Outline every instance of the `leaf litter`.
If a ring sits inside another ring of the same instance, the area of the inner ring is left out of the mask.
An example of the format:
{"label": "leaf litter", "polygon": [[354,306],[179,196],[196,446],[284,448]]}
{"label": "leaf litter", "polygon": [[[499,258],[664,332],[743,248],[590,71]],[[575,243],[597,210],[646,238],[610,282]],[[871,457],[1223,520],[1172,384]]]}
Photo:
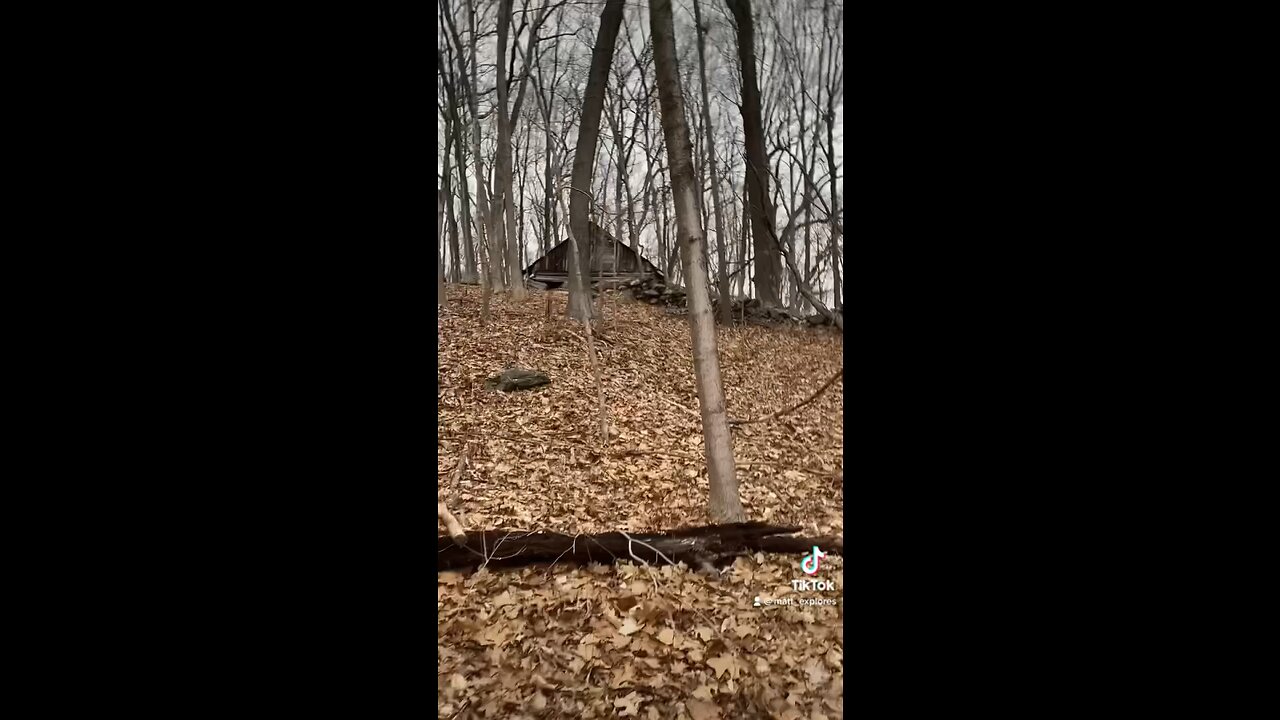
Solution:
{"label": "leaf litter", "polygon": [[[738,559],[718,577],[682,566],[655,568],[633,564],[541,567],[438,573],[438,712],[440,717],[531,718],[578,717],[695,718],[835,718],[843,716],[843,603],[754,607],[753,598],[834,598],[843,592],[843,557],[825,559],[819,578],[834,581],[837,592],[794,592],[790,580],[802,578],[798,557],[759,554]],[[550,292],[551,318],[545,318],[547,294],[535,291],[521,304],[495,294],[488,323],[480,327],[480,288],[450,285],[447,307],[439,311],[439,378],[438,482],[467,529],[513,528],[562,532],[657,531],[708,523],[706,477],[688,321],[647,305],[608,300],[595,332],[608,413],[609,443],[600,442],[598,397],[581,326],[564,318],[566,294]],[[733,428],[734,452],[742,500],[749,519],[800,526],[805,535],[843,535],[843,380],[812,401],[783,418]],[[760,418],[808,398],[842,367],[843,337],[828,329],[748,326],[716,330],[729,417]],[[519,393],[487,391],[484,379],[512,366],[546,372],[552,384]],[[454,473],[464,447],[470,448],[464,473]]]}

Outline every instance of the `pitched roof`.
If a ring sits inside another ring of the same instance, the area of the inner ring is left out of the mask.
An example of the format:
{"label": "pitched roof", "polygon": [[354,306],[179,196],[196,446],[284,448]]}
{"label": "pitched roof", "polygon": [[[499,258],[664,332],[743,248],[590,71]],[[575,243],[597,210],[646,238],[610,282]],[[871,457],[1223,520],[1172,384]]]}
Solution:
{"label": "pitched roof", "polygon": [[[662,272],[651,262],[638,252],[633,252],[631,248],[613,237],[596,223],[590,223],[589,228],[592,241],[592,250],[597,252],[603,250],[610,252],[616,251],[622,265],[630,268],[619,270],[620,274],[639,272],[652,273],[662,277]],[[553,247],[545,254],[537,258],[524,269],[523,274],[527,276],[536,271],[541,264],[543,270],[558,273],[567,272],[567,258],[570,245],[568,240],[564,240]]]}

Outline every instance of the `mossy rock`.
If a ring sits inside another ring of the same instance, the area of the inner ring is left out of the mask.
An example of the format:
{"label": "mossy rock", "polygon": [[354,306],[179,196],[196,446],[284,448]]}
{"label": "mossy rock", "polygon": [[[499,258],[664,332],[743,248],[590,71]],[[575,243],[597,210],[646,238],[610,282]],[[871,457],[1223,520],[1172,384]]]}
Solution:
{"label": "mossy rock", "polygon": [[531,389],[551,382],[550,378],[544,373],[518,368],[512,368],[502,372],[498,375],[487,378],[485,382],[486,389],[504,392]]}

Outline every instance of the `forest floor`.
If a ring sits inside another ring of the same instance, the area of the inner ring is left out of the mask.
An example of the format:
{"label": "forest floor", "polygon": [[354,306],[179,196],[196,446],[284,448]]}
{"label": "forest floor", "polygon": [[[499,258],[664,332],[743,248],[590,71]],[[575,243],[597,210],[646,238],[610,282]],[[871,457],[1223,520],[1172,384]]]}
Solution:
{"label": "forest floor", "polygon": [[[654,568],[629,564],[584,567],[564,566],[438,573],[438,717],[543,718],[843,718],[843,559],[832,554],[813,577],[800,572],[800,556],[758,555],[740,558],[718,577],[682,566]],[[450,284],[447,307],[439,311],[439,485],[467,529],[542,529],[571,534],[616,531],[660,531],[710,522],[688,317],[607,295],[596,335],[609,427],[608,446],[600,442],[598,393],[582,326],[565,320],[566,294],[533,291],[521,304],[495,293],[486,325],[480,326],[481,288]],[[814,400],[783,418],[736,427],[733,432],[741,495],[748,519],[801,527],[805,536],[843,535],[843,378]],[[843,367],[843,337],[828,328],[737,326],[718,328],[718,347],[729,416],[738,419],[758,419],[806,400]],[[483,381],[512,364],[549,374],[552,384],[511,394],[487,391]],[[836,590],[793,590],[792,579],[832,580]],[[455,480],[455,471],[464,447],[470,462]]]}

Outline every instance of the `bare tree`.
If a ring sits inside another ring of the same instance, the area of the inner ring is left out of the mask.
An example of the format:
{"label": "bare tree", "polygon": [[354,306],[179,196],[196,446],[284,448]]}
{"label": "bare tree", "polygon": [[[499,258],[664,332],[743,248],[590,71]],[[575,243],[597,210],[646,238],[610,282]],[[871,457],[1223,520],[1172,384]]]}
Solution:
{"label": "bare tree", "polygon": [[623,10],[623,0],[607,0],[601,15],[600,27],[593,50],[584,99],[571,179],[569,209],[571,232],[577,240],[577,253],[572,253],[569,284],[569,316],[589,323],[592,314],[587,276],[593,236],[589,231],[589,213],[593,199],[591,191],[596,149],[607,80]]}
{"label": "bare tree", "polygon": [[495,163],[495,173],[498,186],[494,194],[493,223],[498,233],[498,245],[504,249],[508,272],[507,281],[513,299],[522,300],[525,295],[519,267],[519,254],[517,246],[518,228],[514,227],[511,156],[512,150],[511,120],[508,116],[507,43],[511,21],[513,0],[499,0],[497,23],[497,58],[496,67],[497,117],[498,133]]}
{"label": "bare tree", "polygon": [[769,164],[765,146],[760,92],[757,78],[753,20],[750,0],[725,0],[737,24],[739,62],[742,76],[742,97],[741,112],[743,120],[746,153],[745,174],[753,233],[756,293],[761,305],[775,307],[781,304],[779,282],[781,273],[777,250],[770,246],[770,238],[775,236],[775,212],[769,189]]}
{"label": "bare tree", "polygon": [[459,282],[461,273],[460,254],[458,239],[458,224],[454,215],[452,183],[451,148],[462,142],[460,133],[456,132],[449,111],[442,106],[441,109],[444,115],[445,146],[442,155],[443,167],[440,180],[440,189],[443,194],[445,215],[444,219],[449,261],[446,266],[446,278],[452,282]]}
{"label": "bare tree", "polygon": [[[517,32],[508,58],[508,40],[512,23],[513,0],[498,0],[496,80],[498,132],[495,159],[494,226],[498,229],[506,270],[506,280],[514,300],[524,299],[525,293],[522,276],[523,234],[516,217],[517,203],[513,190],[513,173],[511,165],[513,140],[528,82],[532,74],[530,65],[534,55],[533,49],[538,40],[541,27],[553,6],[549,4],[541,5],[530,24],[528,0],[524,2],[521,14],[523,21]],[[524,57],[524,66],[519,78],[514,106],[508,107],[509,92],[517,54]],[[519,36],[528,28],[524,52],[519,51]]]}
{"label": "bare tree", "polygon": [[[485,292],[490,292],[496,287],[501,288],[504,280],[499,269],[500,263],[494,253],[494,219],[489,199],[488,185],[482,153],[482,134],[480,121],[477,48],[478,28],[477,9],[474,3],[466,3],[470,31],[467,44],[463,45],[446,0],[442,0],[445,6],[446,25],[458,51],[459,81],[471,115],[472,145],[477,193],[476,212],[478,216],[476,226],[480,232],[485,266],[483,270],[489,274],[488,282],[484,284]],[[469,56],[469,75],[467,64],[463,62],[464,48]],[[485,303],[487,308],[488,297],[486,293]]]}
{"label": "bare tree", "polygon": [[663,129],[667,147],[671,179],[675,194],[676,219],[688,290],[689,313],[694,351],[694,369],[699,396],[710,490],[709,514],[715,523],[741,522],[746,517],[740,500],[716,348],[715,326],[710,306],[708,278],[704,252],[704,237],[700,222],[690,138],[685,118],[683,96],[679,75],[670,0],[652,0],[650,18]]}
{"label": "bare tree", "polygon": [[712,130],[705,56],[705,39],[709,29],[709,22],[704,22],[698,0],[693,0],[697,37],[697,43],[702,103],[702,121],[706,129],[706,145],[708,170],[711,177],[711,185],[717,241],[716,245],[718,265],[719,313],[721,321],[728,325],[732,320],[726,251],[726,237],[716,169],[714,134]]}
{"label": "bare tree", "polygon": [[437,219],[438,245],[437,259],[438,265],[438,306],[443,308],[446,304],[445,275],[443,255],[444,247],[444,237],[442,221],[446,199],[446,194],[438,188]]}
{"label": "bare tree", "polygon": [[[471,226],[470,195],[465,173],[465,154],[464,127],[459,110],[460,104],[455,87],[451,66],[452,62],[447,63],[444,56],[437,50],[441,81],[446,91],[446,104],[444,108],[452,136],[455,141],[453,145],[457,171],[459,175],[458,191],[462,214],[463,258],[461,280],[472,284],[477,279],[476,258]],[[449,59],[453,60],[453,45],[446,45]],[[452,206],[451,197],[448,203]]]}
{"label": "bare tree", "polygon": [[[553,123],[553,114],[556,108],[559,89],[569,70],[569,62],[561,62],[562,43],[553,43],[550,53],[551,65],[549,74],[544,72],[543,62],[548,54],[540,50],[532,78],[536,91],[535,96],[542,121],[544,140],[543,211],[541,241],[541,254],[545,255],[555,243],[553,239],[558,237],[557,229],[560,219],[557,213],[559,203],[557,196],[558,179],[567,153],[567,134],[573,126],[572,119],[568,113]],[[564,11],[558,10],[555,15],[556,23],[555,30],[559,31]],[[560,132],[553,132],[553,125],[558,126]]]}
{"label": "bare tree", "polygon": [[831,232],[829,249],[833,274],[833,305],[838,313],[843,307],[843,299],[838,242],[842,234],[838,220],[839,212],[837,201],[837,172],[834,154],[834,141],[835,105],[838,93],[843,94],[843,68],[835,63],[843,51],[843,36],[841,32],[843,17],[843,5],[833,9],[830,0],[824,0],[822,9],[824,46],[827,62],[824,68],[826,96],[826,105],[823,117],[826,127],[826,153],[830,183],[830,200],[829,215]]}

